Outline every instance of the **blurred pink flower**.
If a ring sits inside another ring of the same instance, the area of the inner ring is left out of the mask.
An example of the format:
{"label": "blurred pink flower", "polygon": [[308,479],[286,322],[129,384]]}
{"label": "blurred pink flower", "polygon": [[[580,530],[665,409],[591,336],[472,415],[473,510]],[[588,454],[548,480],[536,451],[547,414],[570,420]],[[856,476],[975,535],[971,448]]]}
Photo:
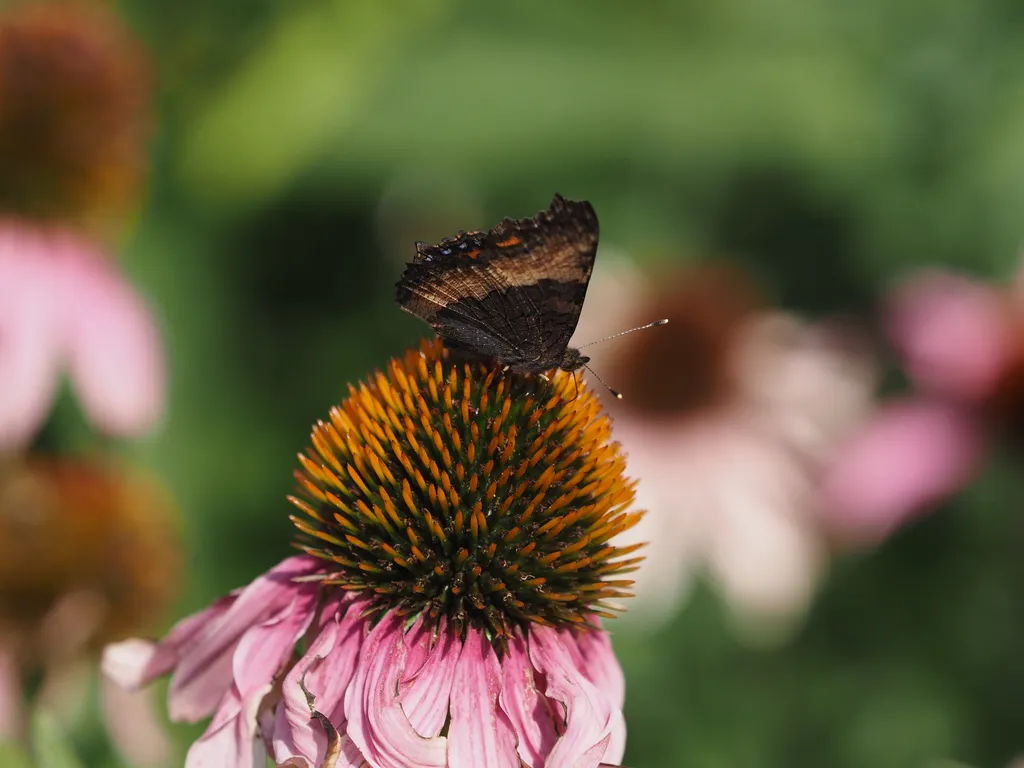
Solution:
{"label": "blurred pink flower", "polygon": [[885,320],[891,340],[920,394],[888,404],[842,447],[824,485],[836,529],[851,541],[877,541],[968,483],[979,468],[989,428],[1000,430],[1019,426],[1024,410],[1024,291],[1020,286],[1007,290],[948,273],[929,271],[914,277],[892,293]]}
{"label": "blurred pink flower", "polygon": [[439,766],[582,767],[620,759],[624,749],[624,680],[605,633],[532,626],[515,632],[500,656],[482,631],[470,625],[462,638],[443,618],[436,631],[424,615],[412,622],[392,612],[371,619],[366,614],[373,601],[359,593],[327,588],[309,578],[325,572],[326,563],[304,555],[286,560],[244,588],[179,623],[157,644],[132,639],[107,648],[103,670],[120,684],[134,689],[164,674],[172,673],[168,699],[171,718],[190,722],[214,715],[208,729],[187,753],[186,768],[262,765],[267,754],[280,765],[321,766],[329,749],[328,737],[312,714],[302,687],[312,693],[315,707],[341,735],[338,767],[398,768]]}
{"label": "blurred pink flower", "polygon": [[[687,592],[693,574],[704,567],[743,628],[758,631],[800,615],[812,595],[826,557],[820,477],[837,444],[870,413],[876,368],[858,337],[840,326],[812,325],[784,313],[760,309],[756,290],[741,272],[720,264],[693,267],[656,276],[631,294],[620,289],[616,296],[633,308],[631,320],[616,319],[623,326],[667,316],[670,324],[623,338],[609,378],[625,393],[621,404],[611,405],[615,434],[627,451],[630,470],[638,476],[637,503],[649,511],[636,527],[622,536],[620,542],[647,541],[646,559],[635,576],[636,603],[624,620],[664,621]],[[595,323],[585,315],[580,338],[599,338],[615,329]],[[638,284],[617,278],[617,285]]]}
{"label": "blurred pink flower", "polygon": [[30,440],[47,416],[63,367],[67,369],[86,414],[98,429],[117,435],[134,435],[150,426],[161,415],[164,399],[164,363],[162,346],[150,312],[137,292],[96,248],[68,230],[36,227],[9,220],[0,222],[0,449],[18,448]]}

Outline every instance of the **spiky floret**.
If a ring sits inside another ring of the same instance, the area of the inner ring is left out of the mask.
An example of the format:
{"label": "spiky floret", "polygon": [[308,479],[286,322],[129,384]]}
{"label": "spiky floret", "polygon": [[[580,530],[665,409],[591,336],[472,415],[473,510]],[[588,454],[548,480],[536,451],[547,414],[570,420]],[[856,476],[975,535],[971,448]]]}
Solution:
{"label": "spiky floret", "polygon": [[514,374],[477,362],[459,361],[436,340],[407,352],[358,388],[350,387],[350,397],[313,428],[311,448],[299,456],[301,467],[295,474],[300,490],[290,501],[304,514],[291,517],[301,532],[297,547],[325,561],[324,582],[375,594],[378,611],[392,609],[411,615],[425,612],[437,621],[445,616],[460,633],[469,622],[487,629],[497,641],[516,625],[587,626],[587,614],[614,615],[607,601],[628,595],[631,580],[616,578],[633,570],[642,557],[629,557],[639,546],[617,547],[609,540],[635,524],[643,513],[629,510],[636,484],[624,477],[625,461],[597,399],[569,373],[553,372],[547,377]]}

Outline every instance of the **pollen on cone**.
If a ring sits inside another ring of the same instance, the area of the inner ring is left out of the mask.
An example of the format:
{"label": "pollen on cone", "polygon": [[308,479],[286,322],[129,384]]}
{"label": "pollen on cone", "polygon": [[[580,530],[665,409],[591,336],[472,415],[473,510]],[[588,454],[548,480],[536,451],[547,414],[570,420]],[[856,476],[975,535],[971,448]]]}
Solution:
{"label": "pollen on cone", "polygon": [[301,533],[298,548],[329,563],[323,581],[374,595],[375,610],[427,615],[438,622],[445,617],[461,632],[468,624],[487,630],[496,638],[507,637],[514,627],[532,623],[551,626],[587,625],[587,615],[614,616],[611,601],[628,595],[630,580],[618,578],[636,568],[635,547],[615,547],[609,541],[635,524],[643,513],[630,510],[635,484],[624,476],[625,460],[596,397],[570,374],[559,371],[544,377],[503,373],[483,363],[461,361],[435,340],[411,350],[360,386],[312,430],[312,447],[299,457],[298,492],[291,500],[301,513],[292,518]]}

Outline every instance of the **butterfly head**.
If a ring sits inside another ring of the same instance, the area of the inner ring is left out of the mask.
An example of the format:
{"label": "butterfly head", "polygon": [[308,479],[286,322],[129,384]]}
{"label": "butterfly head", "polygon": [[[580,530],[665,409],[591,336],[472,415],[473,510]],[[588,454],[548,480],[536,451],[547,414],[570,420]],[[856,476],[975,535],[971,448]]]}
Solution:
{"label": "butterfly head", "polygon": [[583,355],[577,348],[567,347],[558,366],[561,370],[569,372],[574,372],[585,366],[590,361],[590,357]]}

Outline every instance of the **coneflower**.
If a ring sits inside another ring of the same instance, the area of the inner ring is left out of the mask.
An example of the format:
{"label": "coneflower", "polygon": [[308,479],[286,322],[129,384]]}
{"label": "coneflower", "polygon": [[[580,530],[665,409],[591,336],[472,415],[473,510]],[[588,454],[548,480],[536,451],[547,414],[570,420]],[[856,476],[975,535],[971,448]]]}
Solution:
{"label": "coneflower", "polygon": [[635,547],[616,547],[610,539],[635,524],[643,513],[632,511],[633,483],[624,477],[625,462],[596,397],[568,372],[524,376],[458,358],[435,341],[410,351],[360,386],[312,430],[312,447],[299,457],[296,527],[301,555],[286,560],[250,585],[178,624],[160,644],[131,640],[108,648],[104,667],[126,685],[137,686],[171,671],[169,710],[174,719],[195,720],[214,714],[208,731],[191,747],[186,765],[248,766],[262,754],[292,766],[510,766],[593,766],[620,761],[625,742],[623,677],[598,617],[613,616],[631,583],[625,576],[639,561]]}
{"label": "coneflower", "polygon": [[858,334],[841,324],[813,324],[765,305],[753,278],[737,266],[716,262],[664,270],[637,282],[637,291],[618,290],[620,306],[634,306],[622,324],[653,315],[672,318],[661,332],[640,335],[605,362],[610,377],[629,394],[616,409],[615,435],[629,453],[631,470],[641,482],[637,501],[650,512],[623,540],[640,538],[652,541],[636,578],[636,605],[631,617],[655,625],[671,616],[698,572],[707,573],[745,632],[783,629],[809,602],[825,556],[824,503],[817,487],[837,443],[854,430],[869,413],[874,382],[874,364]]}
{"label": "coneflower", "polygon": [[124,277],[96,236],[120,230],[125,214],[136,205],[146,165],[149,118],[148,76],[141,49],[112,14],[98,5],[75,3],[21,3],[0,12],[0,340],[0,451],[25,447],[45,420],[62,371],[68,370],[89,419],[101,431],[126,436],[147,429],[161,414],[164,398],[164,361],[160,339],[146,304]]}
{"label": "coneflower", "polygon": [[[177,580],[178,555],[166,498],[151,482],[97,463],[33,456],[0,461],[0,737],[18,735],[25,722],[24,709],[39,706],[70,720],[74,715],[74,702],[81,701],[84,665],[94,665],[104,644],[128,633],[147,630],[173,598],[171,587]],[[140,742],[140,732],[153,733],[156,720],[145,720],[146,701],[109,685],[103,687],[103,699],[113,739],[140,765],[153,763],[161,747],[158,733]]]}

